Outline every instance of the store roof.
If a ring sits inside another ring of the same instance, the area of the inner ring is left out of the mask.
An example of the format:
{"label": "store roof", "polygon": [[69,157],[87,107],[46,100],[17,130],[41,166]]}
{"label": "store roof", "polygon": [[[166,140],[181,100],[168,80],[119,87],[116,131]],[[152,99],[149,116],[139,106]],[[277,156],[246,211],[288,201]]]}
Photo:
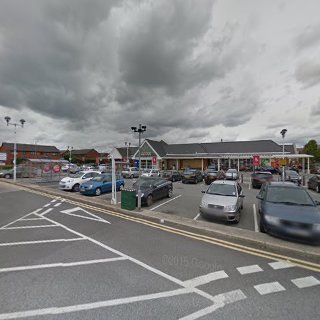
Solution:
{"label": "store roof", "polygon": [[[60,151],[54,146],[43,145],[33,144],[21,144],[17,143],[16,145],[18,153],[19,152],[38,152],[55,153],[59,153]],[[11,151],[12,150],[13,152],[14,148],[14,143],[10,143],[4,142],[2,143],[2,147],[6,147],[7,148]]]}

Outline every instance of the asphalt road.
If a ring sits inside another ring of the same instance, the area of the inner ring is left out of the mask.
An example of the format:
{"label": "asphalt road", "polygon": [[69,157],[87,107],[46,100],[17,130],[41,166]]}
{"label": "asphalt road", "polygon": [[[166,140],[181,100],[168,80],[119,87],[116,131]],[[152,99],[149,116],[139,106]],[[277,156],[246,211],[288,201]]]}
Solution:
{"label": "asphalt road", "polygon": [[320,274],[306,269],[237,251],[183,236],[134,221],[103,213],[97,208],[85,209],[62,198],[49,198],[38,194],[16,189],[0,183],[0,319],[199,319],[319,319]]}

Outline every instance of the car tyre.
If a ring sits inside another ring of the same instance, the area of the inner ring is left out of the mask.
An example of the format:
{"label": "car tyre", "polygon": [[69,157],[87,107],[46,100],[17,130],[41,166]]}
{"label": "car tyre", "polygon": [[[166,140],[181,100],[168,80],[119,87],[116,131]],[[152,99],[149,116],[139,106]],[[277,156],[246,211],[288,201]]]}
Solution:
{"label": "car tyre", "polygon": [[236,217],[234,221],[235,224],[238,224],[240,222],[240,218],[241,214],[240,213],[240,208],[236,214]]}
{"label": "car tyre", "polygon": [[173,194],[173,192],[172,188],[169,188],[168,191],[167,197],[170,198],[172,198]]}
{"label": "car tyre", "polygon": [[11,175],[10,177],[10,174],[7,174],[5,175],[4,176],[5,179],[10,179]]}
{"label": "car tyre", "polygon": [[72,189],[73,192],[79,192],[80,190],[80,184],[75,184]]}
{"label": "car tyre", "polygon": [[319,194],[320,192],[320,184],[318,184],[316,190]]}
{"label": "car tyre", "polygon": [[151,206],[153,202],[153,198],[152,195],[148,195],[146,202],[148,207],[150,207]]}
{"label": "car tyre", "polygon": [[102,193],[100,188],[97,188],[95,191],[95,195],[98,196],[102,195],[100,194]]}
{"label": "car tyre", "polygon": [[134,177],[134,175],[132,173],[130,177],[132,180]]}
{"label": "car tyre", "polygon": [[261,233],[266,233],[266,229],[263,224],[260,218],[259,228]]}

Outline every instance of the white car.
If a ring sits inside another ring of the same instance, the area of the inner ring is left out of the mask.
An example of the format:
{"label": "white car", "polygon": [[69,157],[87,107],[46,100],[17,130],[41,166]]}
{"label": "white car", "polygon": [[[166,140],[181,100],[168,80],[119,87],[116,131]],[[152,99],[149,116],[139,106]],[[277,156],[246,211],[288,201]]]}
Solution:
{"label": "white car", "polygon": [[239,178],[238,171],[235,169],[228,169],[225,174],[226,179],[229,180],[237,180]]}
{"label": "white car", "polygon": [[101,172],[97,171],[81,171],[77,173],[64,178],[59,182],[59,188],[63,190],[71,190],[77,192],[81,189],[80,188],[81,184],[92,179],[92,178],[97,176],[101,174]]}
{"label": "white car", "polygon": [[160,177],[160,171],[157,169],[151,169],[144,171],[141,175],[141,176],[146,177]]}

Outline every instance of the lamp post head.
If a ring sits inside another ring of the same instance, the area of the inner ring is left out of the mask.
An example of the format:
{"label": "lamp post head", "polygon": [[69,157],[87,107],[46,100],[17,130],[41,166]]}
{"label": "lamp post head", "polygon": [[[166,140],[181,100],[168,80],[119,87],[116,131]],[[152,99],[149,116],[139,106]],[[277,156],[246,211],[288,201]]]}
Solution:
{"label": "lamp post head", "polygon": [[4,118],[7,123],[7,127],[8,126],[11,119],[9,116],[7,116]]}
{"label": "lamp post head", "polygon": [[287,129],[282,129],[280,133],[282,136],[284,138],[287,131]]}
{"label": "lamp post head", "polygon": [[146,127],[147,128],[145,125],[141,126],[142,130],[142,131],[146,131]]}
{"label": "lamp post head", "polygon": [[23,127],[25,122],[27,122],[23,119],[21,119],[20,122],[22,127]]}

